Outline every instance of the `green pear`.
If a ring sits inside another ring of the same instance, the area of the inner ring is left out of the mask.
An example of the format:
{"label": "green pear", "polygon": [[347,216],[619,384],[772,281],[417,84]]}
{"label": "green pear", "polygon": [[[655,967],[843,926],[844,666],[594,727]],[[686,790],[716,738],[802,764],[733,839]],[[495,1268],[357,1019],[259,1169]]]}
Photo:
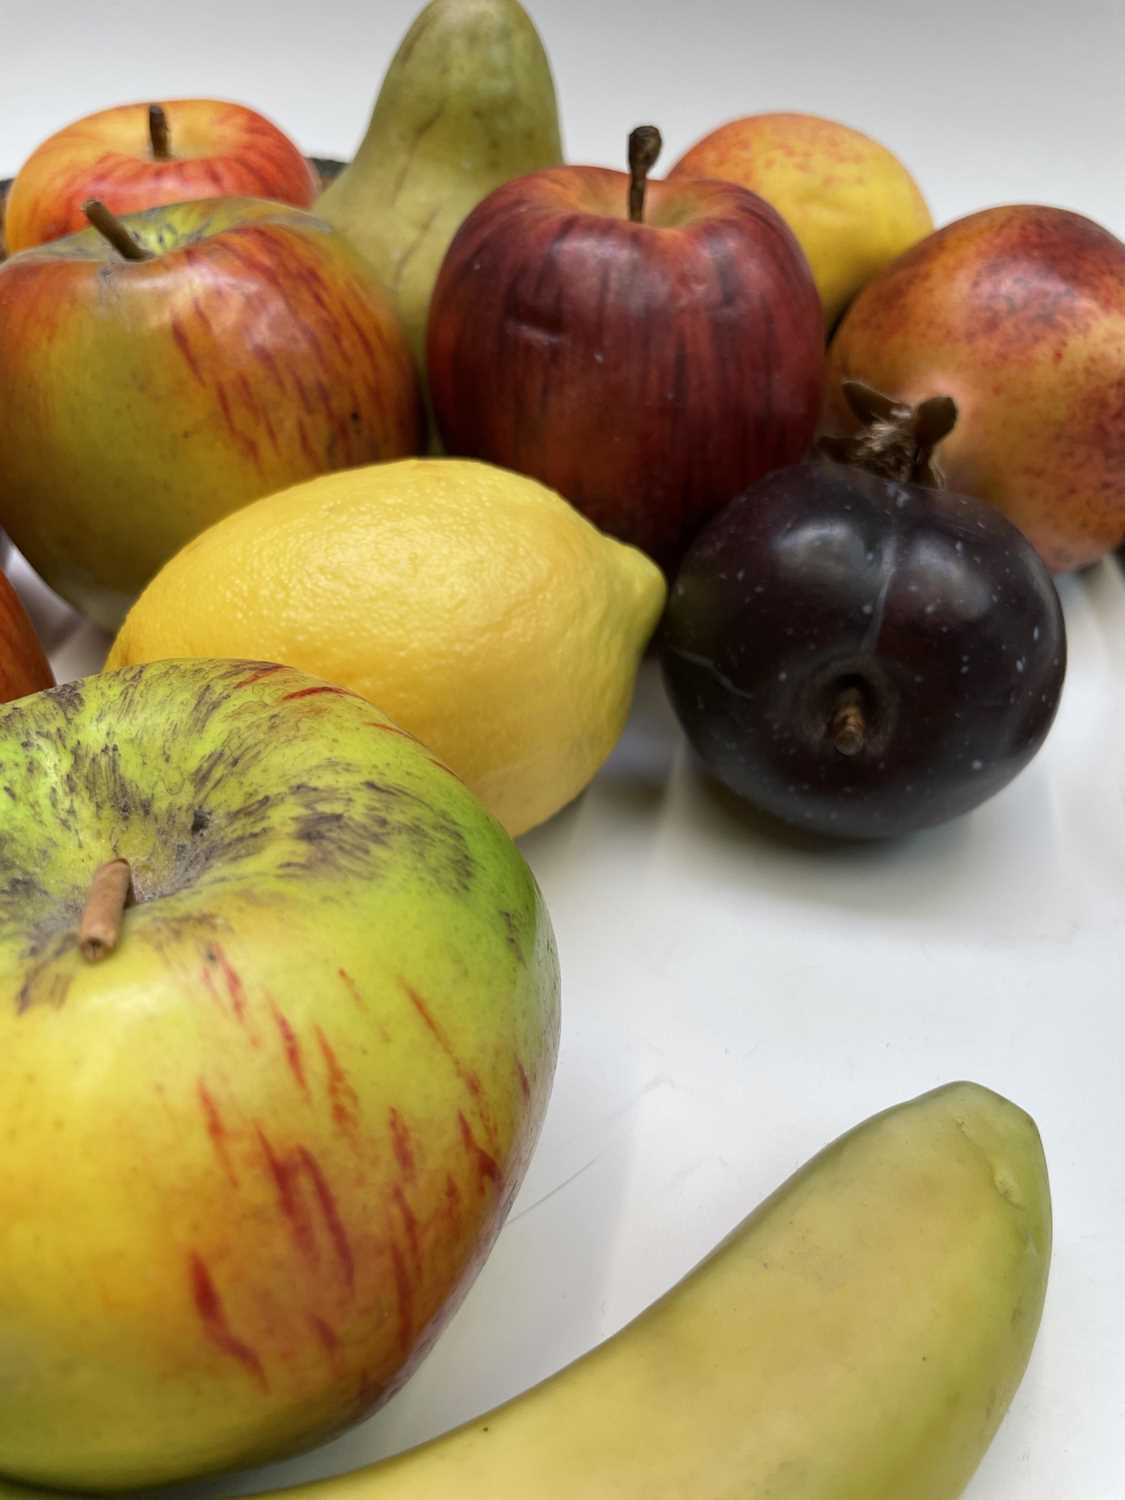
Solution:
{"label": "green pear", "polygon": [[394,300],[419,367],[423,369],[426,323],[433,286],[447,247],[466,215],[490,192],[507,180],[563,161],[554,81],[539,34],[518,0],[431,0],[415,19],[387,70],[366,134],[350,166],[323,192],[316,212],[345,233],[378,274]]}

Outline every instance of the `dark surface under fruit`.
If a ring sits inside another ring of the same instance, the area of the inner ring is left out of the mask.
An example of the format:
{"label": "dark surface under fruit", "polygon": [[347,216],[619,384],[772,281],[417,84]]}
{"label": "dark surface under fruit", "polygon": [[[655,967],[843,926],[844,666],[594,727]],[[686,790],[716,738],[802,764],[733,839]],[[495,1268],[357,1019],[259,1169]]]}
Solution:
{"label": "dark surface under fruit", "polygon": [[738,796],[792,824],[843,838],[898,835],[962,814],[999,790],[1033,757],[1054,719],[1065,670],[1065,630],[1055,586],[1028,543],[999,513],[965,497],[877,477],[850,465],[811,462],[774,472],[725,509],[694,543],[673,586],[661,641],[663,670],[674,708],[697,753],[712,773]]}

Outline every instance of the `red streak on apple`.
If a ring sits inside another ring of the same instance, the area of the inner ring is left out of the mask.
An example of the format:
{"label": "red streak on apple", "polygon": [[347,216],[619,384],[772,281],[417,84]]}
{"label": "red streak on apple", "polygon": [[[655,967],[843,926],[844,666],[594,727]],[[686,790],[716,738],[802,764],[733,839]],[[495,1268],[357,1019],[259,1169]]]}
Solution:
{"label": "red streak on apple", "polygon": [[408,1127],[397,1110],[391,1106],[388,1117],[393,1151],[401,1172],[405,1180],[412,1181],[415,1174],[415,1162],[412,1144]]}
{"label": "red streak on apple", "polygon": [[341,687],[329,685],[316,685],[318,686],[307,687],[284,695],[281,701],[285,702],[302,699],[323,694],[330,694],[355,697],[361,696]]}
{"label": "red streak on apple", "polygon": [[224,1314],[223,1305],[205,1262],[198,1254],[194,1253],[189,1258],[189,1276],[194,1303],[208,1338],[225,1354],[239,1361],[255,1379],[264,1392],[269,1390],[269,1383],[262,1363],[256,1352],[232,1332]]}
{"label": "red streak on apple", "polygon": [[303,1256],[313,1265],[319,1258],[314,1231],[301,1194],[301,1173],[303,1164],[299,1153],[296,1160],[282,1159],[277,1155],[264,1131],[258,1126],[257,1134],[271,1176],[276,1186],[280,1210],[290,1226],[296,1243]]}
{"label": "red streak on apple", "polygon": [[420,1239],[417,1218],[407,1201],[401,1184],[396,1184],[392,1191],[392,1197],[401,1217],[415,1267],[420,1271],[422,1260]]}
{"label": "red streak on apple", "polygon": [[202,1079],[198,1079],[197,1092],[204,1115],[207,1130],[226,1174],[232,1184],[237,1186],[237,1178],[227,1149],[227,1132],[216,1104]]}
{"label": "red streak on apple", "polygon": [[516,1063],[522,1093],[525,1100],[530,1099],[531,1090],[527,1073],[520,1059],[517,1056]]}
{"label": "red streak on apple", "polygon": [[465,1148],[473,1157],[483,1184],[486,1179],[498,1183],[501,1178],[500,1168],[494,1157],[481,1147],[476,1140],[470,1125],[463,1113],[459,1111],[458,1119],[461,1136]]}
{"label": "red streak on apple", "polygon": [[303,1092],[308,1093],[308,1085],[306,1080],[300,1043],[290,1022],[271,997],[269,1002],[274,1021],[280,1035],[289,1068]]}
{"label": "red streak on apple", "polygon": [[355,1273],[354,1258],[350,1243],[333,1193],[312,1153],[302,1146],[298,1148],[299,1161],[314,1188],[322,1214],[349,1290],[354,1289]]}
{"label": "red streak on apple", "polygon": [[[237,972],[229,962],[221,946],[216,943],[208,947],[205,954],[207,962],[218,966],[223,977],[229,998],[232,1012],[241,1023],[245,1024],[247,1006],[245,989]],[[204,970],[209,986],[211,982],[208,971]]]}
{"label": "red streak on apple", "polygon": [[191,342],[180,319],[172,315],[169,320],[169,329],[180,353],[196,381],[202,385],[207,384],[194,354]]}
{"label": "red streak on apple", "polygon": [[335,1370],[339,1365],[339,1355],[340,1347],[339,1338],[334,1329],[322,1318],[315,1314],[309,1314],[309,1323],[329,1358]]}
{"label": "red streak on apple", "polygon": [[359,1118],[359,1098],[345,1071],[340,1064],[334,1050],[321,1029],[317,1025],[316,1034],[319,1046],[326,1065],[329,1095],[334,1119],[341,1132],[348,1137],[354,1137]]}
{"label": "red streak on apple", "polygon": [[436,1020],[420,994],[404,980],[399,980],[416,1010],[453,1066],[466,1090],[476,1103],[482,1124],[491,1143],[495,1142],[496,1136],[495,1127],[483,1097],[480,1081],[476,1073],[465,1065],[457,1055],[446,1033]]}
{"label": "red streak on apple", "polygon": [[289,670],[284,665],[276,663],[265,664],[259,669],[249,676],[235,683],[232,690],[238,689],[253,685],[267,676],[278,671]]}
{"label": "red streak on apple", "polygon": [[357,1006],[363,1011],[367,1010],[366,1002],[354,978],[344,969],[340,967],[338,974],[352,996]]}
{"label": "red streak on apple", "polygon": [[390,1245],[390,1252],[399,1309],[399,1340],[403,1351],[409,1350],[413,1328],[413,1289],[401,1247],[393,1240]]}
{"label": "red streak on apple", "polygon": [[455,1233],[459,1232],[461,1221],[461,1195],[456,1181],[451,1174],[446,1174],[444,1210],[446,1219],[450,1226],[451,1232]]}

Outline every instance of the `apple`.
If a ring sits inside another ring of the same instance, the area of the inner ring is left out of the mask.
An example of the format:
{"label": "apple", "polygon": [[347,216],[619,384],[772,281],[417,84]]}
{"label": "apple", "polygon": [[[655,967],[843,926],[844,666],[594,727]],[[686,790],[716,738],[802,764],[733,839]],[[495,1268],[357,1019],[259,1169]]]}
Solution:
{"label": "apple", "polygon": [[97,204],[89,211],[100,227],[15,255],[0,268],[0,523],[47,584],[106,629],[115,629],[133,598],[161,565],[198,532],[239,506],[319,473],[417,453],[422,443],[421,393],[405,337],[384,291],[344,237],[305,211],[259,200],[218,198],[160,207],[118,220]]}
{"label": "apple", "polygon": [[[18,594],[4,574],[0,572],[0,702],[8,702],[53,686],[55,681],[53,673],[33,625]],[[4,549],[4,543],[0,538],[0,554]]]}
{"label": "apple", "polygon": [[946,225],[902,255],[866,286],[848,309],[830,345],[826,431],[851,433],[857,424],[842,395],[843,379],[859,380],[908,407],[936,394],[953,397],[960,417],[935,454],[950,489],[992,502],[1026,535],[1055,573],[1093,564],[1125,539],[1125,243],[1087,217],[1051,206],[1017,204],[985,209]]}
{"label": "apple", "polygon": [[645,184],[659,146],[659,133],[641,126],[630,136],[630,174],[589,166],[565,166],[527,174],[495,189],[470,213],[450,245],[436,283],[428,323],[427,366],[435,416],[446,451],[520,470],[561,493],[601,528],[672,568],[703,521],[762,474],[800,458],[814,434],[823,384],[823,323],[820,302],[807,261],[789,228],[766,202],[738,185],[684,176]]}
{"label": "apple", "polygon": [[550,923],[533,877],[511,839],[447,767],[357,695],[276,664],[202,659],[119,669],[49,690],[0,711],[0,779],[6,808],[0,850],[0,1138],[0,1318],[4,1355],[0,1464],[10,1479],[97,1490],[151,1485],[296,1453],[361,1418],[388,1397],[417,1365],[480,1267],[524,1173],[550,1090],[558,1042],[558,967]]}
{"label": "apple", "polygon": [[96,197],[117,215],[195,198],[258,197],[309,208],[318,192],[317,176],[296,145],[276,126],[250,108],[223,100],[183,99],[161,105],[131,104],[99,111],[68,125],[38,146],[17,174],[8,196],[6,236],[10,254],[84,229],[83,204]]}
{"label": "apple", "polygon": [[794,112],[767,112],[735,118],[709,132],[683,155],[668,174],[726,178],[760,194],[778,210],[795,233],[809,261],[821,295],[826,324],[830,329],[851,298],[877,271],[932,230],[933,221],[921,190],[905,166],[889,149],[867,135],[835,120]]}

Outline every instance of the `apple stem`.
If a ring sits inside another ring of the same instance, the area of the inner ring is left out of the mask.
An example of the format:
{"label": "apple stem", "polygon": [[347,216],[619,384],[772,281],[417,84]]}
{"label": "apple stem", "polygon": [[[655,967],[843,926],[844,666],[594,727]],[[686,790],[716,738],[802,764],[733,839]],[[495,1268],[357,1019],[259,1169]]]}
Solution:
{"label": "apple stem", "polygon": [[131,884],[131,872],[128,860],[116,858],[99,866],[93,877],[79,927],[79,948],[83,958],[90,962],[96,962],[111,952],[118,943]]}
{"label": "apple stem", "polygon": [[643,223],[644,208],[648,174],[654,166],[662,147],[662,137],[658,128],[651,125],[640,125],[631,131],[628,140],[629,189],[628,194],[628,214],[630,222]]}
{"label": "apple stem", "polygon": [[867,728],[861,697],[856,688],[846,688],[838,697],[829,725],[829,738],[838,752],[849,757],[856,755],[864,746]]}
{"label": "apple stem", "polygon": [[88,221],[118,252],[124,259],[139,262],[154,258],[153,254],[138,243],[126,227],[100,200],[92,199],[83,204],[83,211]]}
{"label": "apple stem", "polygon": [[148,107],[148,126],[153,160],[163,161],[172,159],[170,129],[164,108],[158,104],[153,104]]}

